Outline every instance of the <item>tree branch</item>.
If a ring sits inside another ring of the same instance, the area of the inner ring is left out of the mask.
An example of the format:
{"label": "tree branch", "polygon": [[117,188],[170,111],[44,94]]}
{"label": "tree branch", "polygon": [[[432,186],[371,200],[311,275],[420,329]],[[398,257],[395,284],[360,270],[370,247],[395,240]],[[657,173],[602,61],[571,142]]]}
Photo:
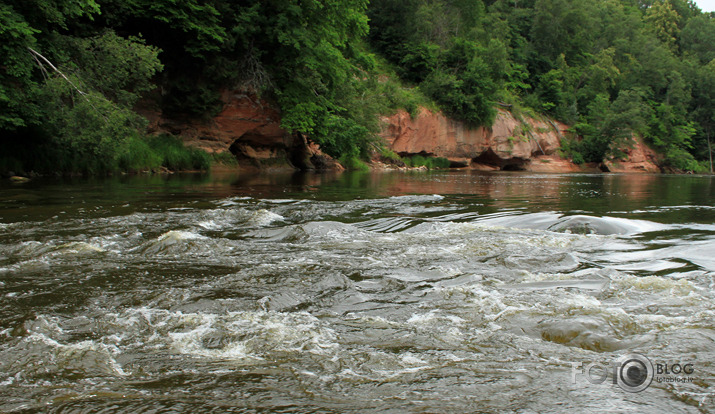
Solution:
{"label": "tree branch", "polygon": [[88,94],[79,89],[69,78],[56,67],[45,57],[38,52],[29,47],[27,48],[31,53],[41,69],[43,73],[43,76],[47,74],[46,70],[38,58],[45,62],[78,92],[96,112],[104,118],[105,122],[109,122],[107,116],[97,109],[88,97]]}
{"label": "tree branch", "polygon": [[29,50],[44,72],[46,72],[42,66],[42,65],[38,60],[38,58],[42,59],[45,62],[77,91],[81,95],[91,104],[88,98],[86,93],[81,90],[66,76],[58,69],[46,58],[38,52],[29,47],[28,46],[28,50]]}

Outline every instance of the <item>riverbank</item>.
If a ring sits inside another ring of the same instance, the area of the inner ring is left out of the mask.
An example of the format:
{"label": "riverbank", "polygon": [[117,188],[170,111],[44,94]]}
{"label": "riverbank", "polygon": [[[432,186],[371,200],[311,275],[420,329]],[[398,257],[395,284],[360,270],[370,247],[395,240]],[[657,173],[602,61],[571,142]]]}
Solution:
{"label": "riverbank", "polygon": [[[544,117],[532,117],[499,108],[493,126],[475,128],[450,118],[438,111],[420,107],[414,116],[403,110],[382,118],[378,145],[404,159],[416,157],[448,159],[450,168],[463,168],[483,171],[512,170],[565,173],[572,172],[597,172],[656,173],[661,171],[660,156],[641,139],[635,136],[632,143],[621,150],[624,157],[597,163],[575,163],[562,151],[562,143],[573,135],[570,126]],[[173,134],[181,137],[185,145],[198,148],[214,154],[232,154],[238,161],[239,167],[255,170],[289,168],[305,170],[333,170],[343,168],[340,163],[321,151],[320,147],[301,134],[292,134],[280,127],[280,113],[268,102],[246,94],[224,91],[222,95],[223,109],[213,118],[206,120],[191,120],[170,118],[157,111],[142,113],[150,120],[148,132],[154,134]],[[368,163],[370,168],[379,169],[391,168],[404,169],[402,163],[385,159],[383,151],[374,150]]]}
{"label": "riverbank", "polygon": [[[633,137],[631,143],[620,150],[622,157],[597,163],[574,163],[563,147],[564,141],[576,139],[570,126],[542,116],[529,116],[514,110],[499,108],[492,127],[472,127],[448,117],[436,110],[420,107],[412,115],[402,109],[380,119],[382,127],[375,145],[365,164],[353,158],[348,165],[327,155],[305,135],[286,131],[281,126],[281,114],[271,103],[253,96],[236,92],[224,91],[222,95],[223,109],[211,119],[179,118],[167,116],[149,104],[140,114],[149,120],[146,132],[153,136],[145,142],[133,139],[116,164],[122,168],[108,173],[170,173],[182,170],[207,170],[211,163],[225,166],[219,168],[238,169],[256,172],[278,170],[340,171],[346,168],[411,170],[429,168],[445,168],[484,171],[521,171],[563,173],[603,172],[636,173],[681,172],[663,167],[662,158],[639,137]],[[34,173],[8,170],[5,175],[31,177]]]}

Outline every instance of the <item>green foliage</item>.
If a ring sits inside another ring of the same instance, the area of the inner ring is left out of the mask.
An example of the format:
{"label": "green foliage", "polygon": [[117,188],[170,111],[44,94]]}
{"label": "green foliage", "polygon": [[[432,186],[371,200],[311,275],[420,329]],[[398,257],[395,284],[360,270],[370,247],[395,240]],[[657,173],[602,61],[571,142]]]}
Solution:
{"label": "green foliage", "polygon": [[419,155],[413,155],[413,156],[401,158],[407,167],[425,167],[429,169],[446,169],[450,167],[450,163],[448,159],[440,157],[426,157]]}
{"label": "green foliage", "polygon": [[593,34],[596,30],[598,21],[593,18],[595,11],[595,2],[588,0],[537,0],[533,7],[533,22],[529,34],[533,45],[536,51],[548,59],[555,60],[563,54],[568,62],[580,61],[585,53],[591,52],[593,40]]}
{"label": "green foliage", "polygon": [[[82,25],[99,12],[99,5],[93,1],[80,2],[59,0],[51,2],[37,1],[0,5],[0,18],[3,22],[0,36],[15,40],[2,43],[8,58],[0,68],[0,105],[6,107],[0,120],[0,130],[8,130],[7,146],[14,149],[25,169],[42,172],[99,173],[142,167],[154,168],[157,163],[139,137],[147,125],[145,120],[134,112],[132,106],[143,93],[154,87],[150,79],[163,68],[158,58],[159,49],[145,44],[139,37],[120,37],[112,29],[88,30]],[[28,136],[33,136],[34,148],[30,151],[18,150],[17,144]]]}
{"label": "green foliage", "polygon": [[77,171],[89,173],[107,172],[116,169],[114,160],[119,149],[127,138],[136,134],[139,128],[137,115],[126,108],[118,108],[110,101],[98,94],[92,93],[86,96],[89,100],[77,99],[73,106],[62,108],[63,102],[57,101],[48,102],[47,110],[50,115],[48,120],[54,127],[54,143],[57,147],[59,153],[63,154],[59,159],[67,161],[68,165],[60,165],[58,169],[64,171]]}
{"label": "green foliage", "polygon": [[0,3],[0,55],[3,59],[0,63],[0,130],[14,130],[27,124],[36,122],[38,116],[36,108],[31,104],[27,102],[26,95],[37,86],[32,81],[32,75],[33,59],[27,49],[36,43],[34,36],[38,31],[30,26],[22,15],[18,14],[10,5]]}
{"label": "green foliage", "polygon": [[679,42],[682,51],[686,54],[694,56],[699,60],[699,63],[705,65],[715,59],[715,21],[712,16],[700,15],[689,20],[681,32]]}
{"label": "green foliage", "polygon": [[379,147],[379,153],[382,158],[394,161],[402,161],[402,159],[398,154],[391,150],[385,147],[380,146],[382,147]]}
{"label": "green foliage", "polygon": [[232,153],[226,151],[224,152],[215,152],[211,154],[212,159],[212,163],[219,164],[227,166],[238,166],[238,162],[236,158]]}
{"label": "green foliage", "polygon": [[580,165],[586,162],[583,156],[580,152],[572,152],[571,157],[573,163],[579,165]]}
{"label": "green foliage", "polygon": [[[156,171],[162,167],[176,171],[208,170],[215,158],[202,150],[185,146],[180,138],[168,135],[162,135],[155,137],[131,137],[125,141],[119,152],[117,162],[119,170],[132,172],[145,171]],[[235,165],[235,158],[231,156]]]}
{"label": "green foliage", "polygon": [[161,157],[161,165],[171,170],[207,170],[211,164],[211,156],[204,151],[199,149],[185,146],[179,138],[168,135],[155,136],[148,139],[148,144],[151,149]]}
{"label": "green foliage", "polygon": [[370,15],[372,23],[371,37],[374,43],[398,69],[398,73],[407,81],[419,83],[420,90],[433,100],[450,115],[473,125],[491,125],[495,115],[493,106],[499,86],[509,78],[511,87],[518,88],[520,79],[518,67],[510,65],[505,45],[496,40],[482,44],[477,39],[482,33],[477,27],[485,11],[483,2],[457,2],[414,0],[408,4],[391,0],[382,0],[371,3]]}
{"label": "green foliage", "polygon": [[[566,151],[578,162],[617,157],[634,133],[651,140],[674,168],[694,170],[707,155],[715,130],[713,103],[715,86],[715,22],[688,0],[521,0],[409,0],[263,1],[195,0],[158,2],[149,0],[4,0],[0,6],[0,124],[5,166],[68,171],[100,172],[118,169],[155,169],[160,164],[192,169],[207,162],[202,155],[178,155],[182,152],[163,140],[142,140],[143,121],[132,109],[150,91],[165,113],[184,116],[210,116],[221,108],[220,92],[236,88],[278,104],[284,129],[306,134],[328,153],[359,167],[374,145],[380,117],[402,107],[415,116],[421,106],[436,107],[473,126],[490,126],[495,116],[495,103],[509,104],[516,115],[544,113],[569,123],[582,137],[569,143]],[[44,60],[29,51],[30,47],[52,62],[67,80]],[[33,144],[34,156],[23,150],[23,139]]]}
{"label": "green foliage", "polygon": [[112,30],[107,30],[102,33],[88,38],[79,38],[63,36],[54,39],[56,45],[62,45],[69,56],[68,68],[72,71],[81,74],[81,82],[86,88],[99,92],[108,99],[122,106],[128,107],[134,104],[143,93],[154,88],[151,78],[156,73],[161,71],[162,65],[158,59],[159,50],[155,47],[146,45],[143,39],[135,37],[123,38],[119,36]]}
{"label": "green foliage", "polygon": [[433,98],[448,114],[461,119],[473,126],[486,125],[491,125],[496,114],[491,96],[494,92],[494,85],[486,74],[486,66],[480,59],[476,58],[470,62],[466,71],[461,76],[440,70],[432,73],[420,87],[425,93]]}
{"label": "green foliage", "polygon": [[648,30],[652,31],[658,39],[671,49],[675,48],[676,43],[679,32],[678,24],[680,19],[679,15],[673,8],[670,2],[664,0],[656,1],[648,9],[643,20],[647,23]]}
{"label": "green foliage", "polygon": [[367,128],[356,123],[354,120],[333,115],[328,115],[324,125],[325,131],[319,130],[315,136],[316,140],[323,151],[330,155],[338,157],[342,156],[353,157],[366,156],[364,152],[371,141],[371,136]]}
{"label": "green foliage", "polygon": [[361,171],[365,172],[369,171],[369,166],[364,162],[357,157],[353,156],[344,155],[339,158],[339,161],[346,169],[354,171]]}
{"label": "green foliage", "polygon": [[117,166],[121,171],[134,172],[150,170],[157,170],[162,166],[163,158],[162,154],[160,154],[149,144],[148,140],[137,136],[132,136],[127,139],[119,150],[117,160]]}

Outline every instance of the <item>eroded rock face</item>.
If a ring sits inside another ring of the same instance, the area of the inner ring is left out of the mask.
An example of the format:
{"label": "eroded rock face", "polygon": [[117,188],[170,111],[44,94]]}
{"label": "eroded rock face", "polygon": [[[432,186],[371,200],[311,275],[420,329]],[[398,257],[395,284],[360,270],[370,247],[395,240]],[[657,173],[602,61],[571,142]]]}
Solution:
{"label": "eroded rock face", "polygon": [[560,146],[560,138],[567,127],[562,124],[527,119],[523,123],[518,120],[508,111],[499,110],[492,128],[470,128],[461,122],[450,119],[441,114],[422,108],[418,116],[413,120],[407,112],[401,111],[390,117],[384,118],[386,126],[381,134],[392,150],[399,154],[406,155],[415,154],[430,155],[449,159],[453,165],[465,165],[475,169],[492,170],[528,170],[536,157],[551,157]]}
{"label": "eroded rock face", "polygon": [[644,143],[642,139],[638,137],[633,138],[632,146],[624,148],[622,151],[626,154],[626,160],[614,160],[604,161],[601,169],[609,172],[630,173],[657,173],[661,171],[657,164],[657,154]]}
{"label": "eroded rock face", "polygon": [[[440,113],[423,108],[414,119],[404,110],[384,119],[384,127],[381,136],[391,150],[403,156],[418,155],[448,158],[452,167],[465,167],[481,170],[523,170],[539,172],[576,172],[591,169],[596,170],[596,166],[578,166],[558,155],[561,140],[568,129],[566,125],[548,120],[537,120],[529,118],[517,119],[508,111],[500,109],[491,128],[471,128]],[[150,122],[149,133],[166,133],[181,136],[186,144],[214,153],[230,151],[244,168],[295,168],[305,170],[339,170],[343,167],[332,158],[321,152],[318,146],[301,134],[289,133],[280,127],[280,112],[268,103],[253,96],[233,91],[223,91],[222,98],[224,105],[222,111],[210,120],[200,120],[169,118],[156,111],[143,111]],[[633,148],[626,149],[628,160],[605,162],[600,166],[602,170],[617,172],[658,172],[655,153],[640,140],[636,140]]]}
{"label": "eroded rock face", "polygon": [[202,149],[211,153],[219,153],[229,151],[237,158],[242,168],[293,168],[305,170],[342,169],[339,163],[320,151],[318,146],[310,142],[300,134],[291,134],[280,127],[280,112],[267,102],[249,95],[232,91],[224,91],[221,98],[224,103],[222,111],[210,120],[177,119],[165,117],[160,113],[143,113],[150,121],[149,133],[168,133],[181,136],[185,144]]}
{"label": "eroded rock face", "polygon": [[[400,111],[392,116],[384,118],[385,126],[381,135],[391,149],[401,155],[424,155],[448,158],[452,166],[463,166],[480,170],[523,170],[539,172],[575,172],[596,169],[595,165],[579,166],[559,156],[558,151],[561,141],[568,129],[568,125],[548,120],[537,120],[525,117],[521,120],[516,119],[510,112],[500,109],[491,128],[469,128],[461,122],[450,119],[441,114],[422,108],[418,116],[413,119],[406,111]],[[626,150],[629,158],[625,161],[607,163],[605,168],[610,171],[619,172],[655,172],[659,170],[655,162],[655,153],[640,140],[636,140],[634,148]]]}

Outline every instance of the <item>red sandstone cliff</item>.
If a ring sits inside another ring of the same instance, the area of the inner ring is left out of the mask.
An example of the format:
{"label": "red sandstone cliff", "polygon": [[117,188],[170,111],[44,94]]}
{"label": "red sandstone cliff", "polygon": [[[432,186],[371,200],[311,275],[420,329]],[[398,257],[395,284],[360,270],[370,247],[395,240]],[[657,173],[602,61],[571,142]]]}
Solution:
{"label": "red sandstone cliff", "polygon": [[[469,128],[461,122],[450,119],[441,114],[422,108],[414,119],[404,110],[383,119],[385,126],[381,135],[390,149],[401,155],[427,155],[448,158],[453,166],[460,166],[483,170],[523,170],[541,172],[570,172],[583,171],[584,167],[578,166],[558,155],[561,139],[568,130],[568,126],[558,122],[528,118],[517,120],[510,112],[500,109],[491,128]],[[616,172],[655,172],[660,171],[655,163],[655,153],[644,145],[643,140],[635,140],[634,147],[624,150],[630,157],[625,161],[605,163],[603,169]]]}
{"label": "red sandstone cliff", "polygon": [[[585,169],[559,156],[560,141],[569,127],[557,122],[527,118],[518,121],[510,112],[500,109],[491,128],[470,128],[437,112],[423,108],[413,120],[405,110],[383,119],[384,127],[381,136],[389,148],[401,155],[424,155],[448,158],[453,166],[485,170],[522,170],[542,172],[577,172]],[[268,103],[249,95],[225,90],[222,95],[223,110],[211,119],[202,121],[164,117],[160,112],[143,112],[150,121],[149,133],[168,133],[182,137],[187,144],[212,152],[231,152],[243,167],[270,168],[290,167],[304,169],[343,169],[338,163],[322,153],[317,146],[300,134],[292,134],[280,128],[280,112]],[[640,140],[636,140],[633,148],[624,149],[629,158],[624,161],[607,161],[600,167],[604,170],[618,172],[659,172],[655,162],[655,153]]]}
{"label": "red sandstone cliff", "polygon": [[657,164],[657,155],[654,150],[647,146],[640,137],[634,137],[633,146],[622,149],[626,156],[626,160],[612,160],[604,161],[601,169],[611,172],[636,173],[656,173],[661,171]]}
{"label": "red sandstone cliff", "polygon": [[210,120],[181,119],[166,117],[159,112],[143,113],[150,120],[149,133],[168,133],[182,137],[186,145],[197,147],[211,153],[231,152],[238,160],[241,167],[265,168],[332,169],[343,169],[336,161],[321,152],[317,145],[308,141],[302,134],[291,134],[280,127],[280,112],[267,102],[250,95],[226,90],[222,94],[223,110]]}

